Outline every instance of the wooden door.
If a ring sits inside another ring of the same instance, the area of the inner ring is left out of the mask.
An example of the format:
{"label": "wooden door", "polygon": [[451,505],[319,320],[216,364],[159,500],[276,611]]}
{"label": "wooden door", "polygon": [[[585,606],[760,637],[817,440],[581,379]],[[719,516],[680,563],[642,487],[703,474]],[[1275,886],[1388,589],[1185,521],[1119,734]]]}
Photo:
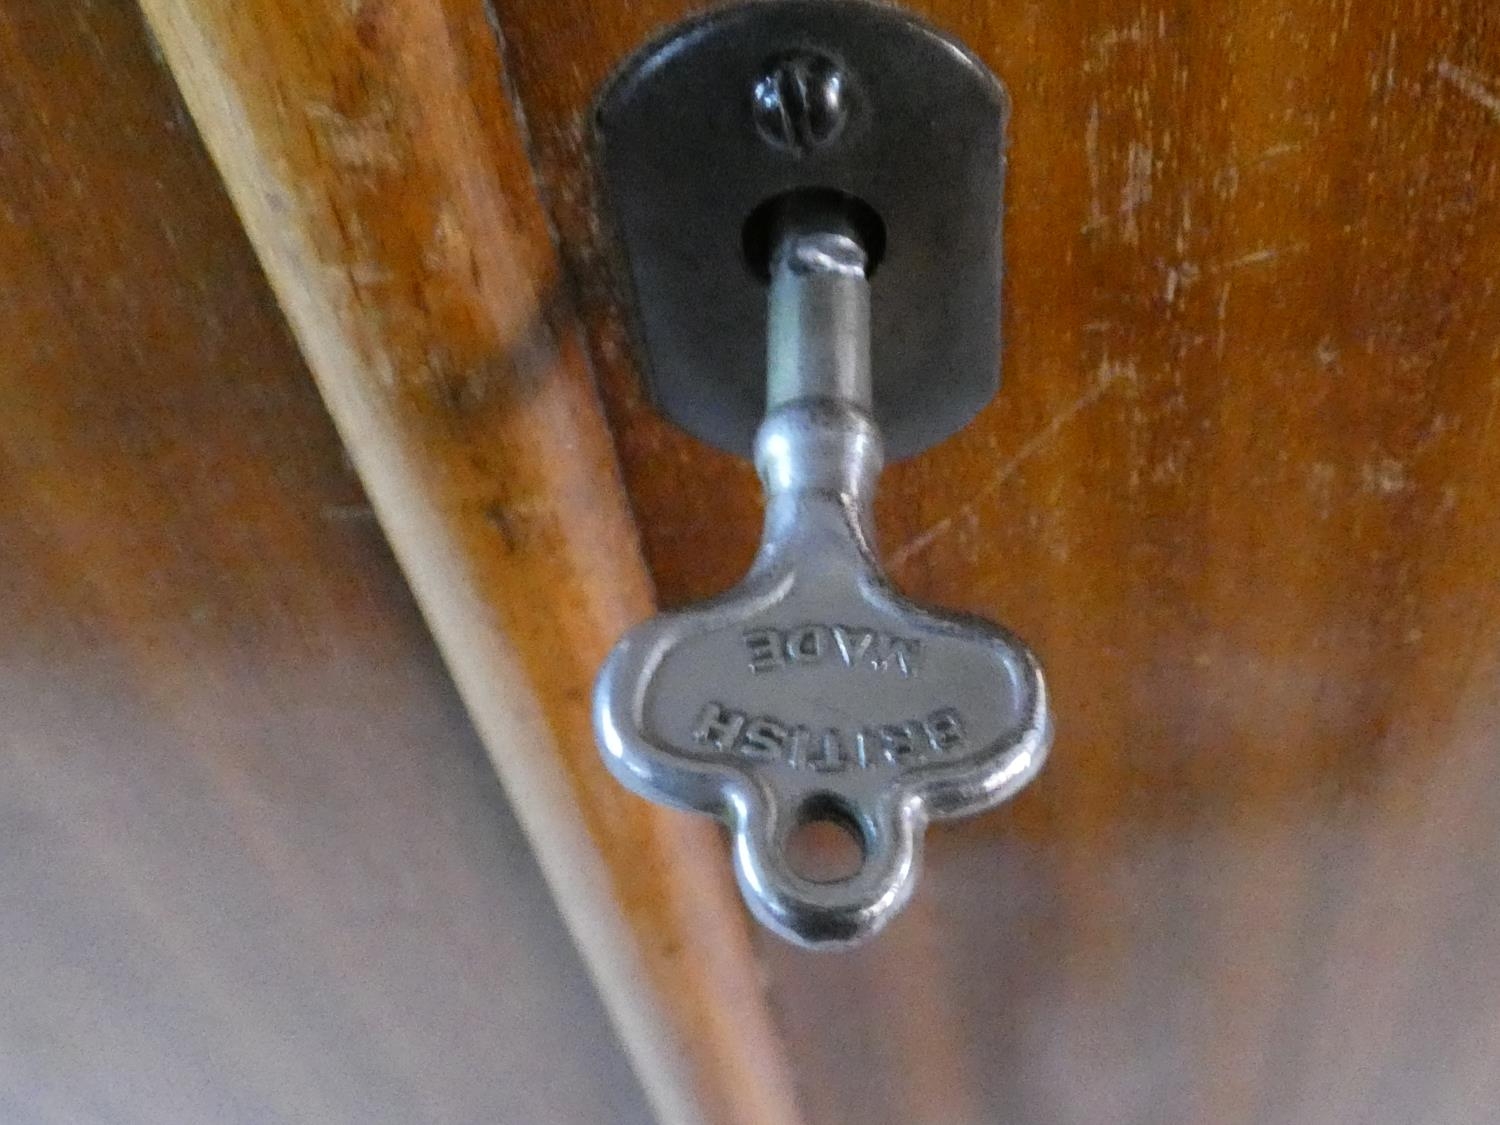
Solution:
{"label": "wooden door", "polygon": [[[926,1],[912,6],[971,45],[1008,85],[1013,103],[1006,209],[1005,389],[964,433],[887,473],[878,510],[885,563],[911,595],[1006,621],[1030,641],[1050,673],[1058,740],[1044,776],[1001,812],[933,831],[918,899],[876,943],[846,956],[804,954],[748,928],[712,826],[645,807],[606,778],[589,741],[585,697],[596,661],[631,619],[724,589],[748,564],[760,521],[750,467],[695,443],[655,415],[641,394],[599,225],[585,126],[592,96],[622,58],[694,5],[537,0],[142,0],[141,8],[184,99],[656,1113],[670,1120],[866,1122],[1465,1122],[1489,1119],[1500,1100],[1500,519],[1500,292],[1500,18],[1487,0],[1298,0],[1276,3]],[[236,661],[284,598],[338,596],[327,555],[258,551],[193,517],[195,535],[265,594],[222,639]],[[181,437],[184,458],[305,440],[322,423],[301,383],[295,412],[204,413]],[[103,473],[94,508],[54,481],[27,494],[84,526],[141,536],[170,518]],[[324,486],[270,456],[240,469],[263,505],[296,507]],[[36,389],[6,407],[12,439],[80,416]],[[141,370],[197,348],[171,318],[137,322]],[[388,562],[366,538],[346,565],[401,622]],[[424,718],[352,664],[349,706]],[[149,584],[111,628],[129,638],[169,612]],[[260,731],[280,698],[313,699],[300,682],[244,701],[244,727]],[[88,573],[95,598],[123,598],[125,562]],[[329,645],[364,636],[352,610],[328,617]],[[426,653],[413,627],[370,650]],[[31,647],[28,660],[65,670],[82,657]],[[127,274],[104,260],[88,267],[105,294]],[[98,415],[102,432],[135,432],[123,407]],[[237,357],[269,336],[268,326],[219,347]],[[136,196],[139,227],[173,207]],[[265,997],[254,979],[223,984],[229,997]],[[600,1118],[586,1106],[559,1106],[559,1120]],[[67,539],[47,557],[83,559]],[[221,300],[253,282],[231,273]],[[431,907],[462,895],[436,883]],[[247,832],[270,814],[248,803]]]}

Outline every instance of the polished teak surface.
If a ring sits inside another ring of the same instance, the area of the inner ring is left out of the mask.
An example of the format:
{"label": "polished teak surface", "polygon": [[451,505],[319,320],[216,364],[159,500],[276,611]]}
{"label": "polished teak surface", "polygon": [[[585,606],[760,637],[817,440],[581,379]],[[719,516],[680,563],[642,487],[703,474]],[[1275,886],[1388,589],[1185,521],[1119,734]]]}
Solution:
{"label": "polished teak surface", "polygon": [[[878,514],[886,561],[909,594],[1013,623],[1047,664],[1058,717],[1053,763],[1003,812],[931,834],[925,886],[908,912],[870,949],[832,959],[761,941],[765,997],[711,872],[728,870],[710,835],[647,819],[612,789],[586,740],[589,665],[647,600],[587,375],[597,375],[647,564],[667,605],[723,590],[747,564],[760,521],[750,469],[676,432],[641,399],[591,191],[589,100],[619,60],[688,9],[676,0],[319,0],[303,3],[147,0],[157,34],[492,754],[527,791],[539,855],[659,1111],[790,1121],[781,1052],[805,1118],[822,1122],[1470,1122],[1499,1102],[1500,612],[1500,292],[1500,25],[1486,0],[1296,0],[1282,4],[925,2],[919,9],[977,49],[1013,96],[1007,197],[1004,391],[969,430],[887,473]],[[217,188],[155,131],[120,169],[132,133],[115,119],[68,165],[79,89],[158,124],[175,113],[161,87],[122,84],[120,11],[101,4],[50,17],[74,47],[40,36],[34,6],[15,4],[0,28],[7,57],[5,232],[9,363],[5,399],[8,819],[32,844],[10,850],[9,1037],[33,1053],[5,1052],[43,1120],[161,1094],[59,1059],[149,1059],[183,1120],[211,1116],[232,1056],[237,1104],[332,1117],[373,1087],[404,1121],[485,1115],[497,1101],[471,1078],[508,1055],[497,1002],[546,972],[515,950],[495,969],[497,816],[457,717],[414,617],[271,313],[244,259],[223,266],[228,214],[181,226]],[[608,1101],[626,1080],[615,1060],[553,1081],[574,1119],[640,1112]],[[203,1051],[186,1067],[143,1008],[101,1000],[100,987],[151,981],[163,1026],[189,1027]],[[305,1053],[352,1037],[373,1056],[330,1079]],[[107,979],[76,973],[67,941],[120,952]],[[535,812],[572,803],[583,827],[570,836]],[[544,582],[547,546],[570,559],[566,589]],[[68,232],[83,220],[89,265],[73,269]],[[565,1041],[600,1027],[597,1010],[577,1008]],[[506,745],[557,750],[539,764],[505,759]]]}

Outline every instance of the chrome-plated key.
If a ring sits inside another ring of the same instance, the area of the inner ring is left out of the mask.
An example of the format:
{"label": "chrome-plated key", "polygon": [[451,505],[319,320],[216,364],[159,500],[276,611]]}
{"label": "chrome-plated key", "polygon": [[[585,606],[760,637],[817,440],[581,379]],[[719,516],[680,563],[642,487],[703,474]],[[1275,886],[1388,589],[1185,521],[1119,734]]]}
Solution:
{"label": "chrome-plated key", "polygon": [[[618,779],[646,797],[717,816],[732,830],[734,863],[744,898],[759,920],[789,940],[812,946],[850,945],[878,931],[910,898],[918,873],[926,820],[988,810],[1026,784],[1042,765],[1052,735],[1044,682],[1036,660],[1014,636],[981,620],[926,610],[895,593],[879,567],[872,542],[871,501],[883,460],[881,436],[871,417],[870,304],[866,255],[857,235],[826,215],[784,223],[773,255],[769,313],[767,414],[756,438],[756,464],[768,497],[763,540],[750,572],[734,590],[695,607],[662,614],[633,629],[615,648],[598,678],[594,703],[595,728],[606,760]],[[822,880],[791,862],[789,838],[809,820],[843,825],[858,840],[858,867],[844,879]]]}

